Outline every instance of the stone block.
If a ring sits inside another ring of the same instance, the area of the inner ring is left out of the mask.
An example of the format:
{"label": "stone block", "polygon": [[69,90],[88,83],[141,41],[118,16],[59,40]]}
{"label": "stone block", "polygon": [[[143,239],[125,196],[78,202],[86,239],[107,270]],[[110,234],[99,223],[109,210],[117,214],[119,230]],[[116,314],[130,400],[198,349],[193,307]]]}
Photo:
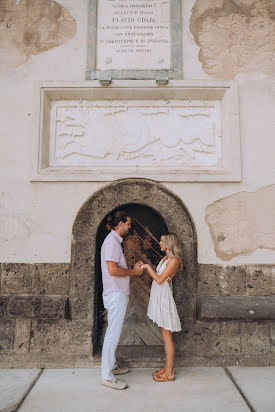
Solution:
{"label": "stone block", "polygon": [[95,270],[93,258],[91,257],[91,253],[87,253],[86,246],[87,248],[87,242],[78,242],[73,249],[73,255],[71,273],[72,285],[70,299],[71,297],[72,311],[72,315],[73,319],[80,319],[87,318],[93,311],[92,307],[94,304],[93,298],[95,279]]}
{"label": "stone block", "polygon": [[66,296],[44,296],[41,302],[41,305],[38,305],[37,309],[39,309],[34,313],[35,318],[53,318],[51,319],[64,318],[65,316],[65,309],[67,298]]}
{"label": "stone block", "polygon": [[14,342],[15,330],[15,320],[2,320],[4,319],[0,320],[0,354],[9,353],[13,351]]}
{"label": "stone block", "polygon": [[34,264],[34,293],[47,294],[69,294],[70,282],[69,263],[42,263],[40,264]]}
{"label": "stone block", "polygon": [[205,264],[198,264],[198,294],[207,296],[230,295],[246,295],[246,271],[245,266],[227,266],[225,267],[217,265]]}
{"label": "stone block", "polygon": [[242,355],[261,355],[270,354],[271,351],[270,327],[268,322],[259,323],[257,322],[241,322],[240,325],[241,347],[241,351]]}
{"label": "stone block", "polygon": [[67,297],[65,296],[45,296],[41,297],[39,296],[35,297],[30,295],[28,296],[14,296],[10,298],[8,305],[8,316],[19,318],[54,318],[52,319],[60,318],[64,318],[65,314],[65,308]]}
{"label": "stone block", "polygon": [[31,319],[16,319],[15,333],[14,352],[18,354],[23,353],[28,353],[28,352],[30,337]]}
{"label": "stone block", "polygon": [[275,347],[275,322],[271,322],[270,326],[271,342],[274,347]]}
{"label": "stone block", "polygon": [[85,321],[78,320],[74,321],[58,320],[60,321],[38,320],[34,320],[32,323],[31,332],[30,347],[29,352],[34,354],[36,353],[67,354],[92,354],[91,335],[91,325]]}
{"label": "stone block", "polygon": [[210,297],[206,296],[201,296],[198,301],[198,312],[197,314],[199,319],[224,319],[255,320],[270,320],[275,319],[275,296],[214,296]]}
{"label": "stone block", "polygon": [[15,263],[6,264],[2,264],[1,287],[1,293],[6,294],[23,294],[32,293],[33,289],[33,265],[20,263],[19,264]]}
{"label": "stone block", "polygon": [[196,322],[195,324],[185,325],[181,333],[175,337],[175,343],[180,345],[183,356],[187,354],[205,357],[214,356],[224,356],[239,355],[241,351],[239,326],[238,322]]}
{"label": "stone block", "polygon": [[34,307],[36,307],[41,304],[41,299],[39,298],[34,298],[31,296],[12,296],[14,297],[10,297],[8,304],[7,311],[8,316],[11,317],[18,318],[16,317],[26,318],[33,317],[34,315]]}
{"label": "stone block", "polygon": [[9,297],[5,296],[0,296],[0,318],[3,318],[7,316],[7,307],[9,299]]}
{"label": "stone block", "polygon": [[174,293],[175,301],[180,319],[182,324],[183,323],[187,322],[191,322],[194,320],[196,308],[196,300],[194,296],[187,290],[185,290],[183,294],[178,294],[178,289],[174,289]]}
{"label": "stone block", "polygon": [[246,265],[247,271],[247,282],[246,286],[248,295],[275,295],[275,267],[270,265]]}

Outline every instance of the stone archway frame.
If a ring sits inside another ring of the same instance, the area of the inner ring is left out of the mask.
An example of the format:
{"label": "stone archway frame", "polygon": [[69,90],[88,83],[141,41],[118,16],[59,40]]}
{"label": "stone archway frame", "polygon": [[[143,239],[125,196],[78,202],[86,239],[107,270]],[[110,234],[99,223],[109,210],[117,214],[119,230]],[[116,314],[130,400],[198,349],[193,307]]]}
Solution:
{"label": "stone archway frame", "polygon": [[129,203],[143,204],[156,210],[164,219],[170,231],[176,233],[183,247],[183,265],[174,282],[174,293],[180,317],[183,322],[194,322],[195,314],[197,290],[197,237],[194,224],[189,212],[181,199],[159,183],[151,180],[130,178],[116,181],[102,188],[91,196],[83,205],[77,215],[73,226],[72,241],[71,276],[71,284],[70,299],[72,320],[83,320],[87,326],[87,333],[91,332],[94,338],[96,331],[96,324],[94,320],[96,311],[96,272],[95,262],[96,256],[96,236],[98,227],[105,216],[112,210],[122,205]]}

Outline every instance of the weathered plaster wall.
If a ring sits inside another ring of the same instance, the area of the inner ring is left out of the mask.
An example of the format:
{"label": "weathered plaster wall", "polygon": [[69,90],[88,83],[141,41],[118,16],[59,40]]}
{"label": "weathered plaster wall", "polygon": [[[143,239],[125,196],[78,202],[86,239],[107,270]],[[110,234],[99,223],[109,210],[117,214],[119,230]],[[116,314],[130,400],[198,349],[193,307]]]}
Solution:
{"label": "weathered plaster wall", "polygon": [[237,73],[261,72],[273,77],[275,73],[275,62],[274,58],[275,48],[275,3],[271,0],[197,0],[193,9],[190,24],[191,31],[194,36],[196,43],[200,46],[199,58],[205,71],[212,77],[226,79],[233,79]]}
{"label": "weathered plaster wall", "polygon": [[275,185],[273,185],[262,189],[254,193],[242,192],[237,194],[215,202],[207,207],[206,220],[210,228],[212,239],[214,243],[217,256],[226,261],[231,259],[236,256],[250,254],[259,248],[275,250]]}
{"label": "weathered plaster wall", "polygon": [[[36,80],[85,80],[87,14],[87,1],[64,0],[57,2],[47,2],[47,6],[41,15],[42,22],[38,19],[39,1],[34,2],[37,17],[35,34],[41,29],[48,36],[52,29],[60,28],[59,34],[66,28],[64,34],[54,44],[47,41],[48,37],[39,38],[39,43],[53,47],[36,55],[36,46],[28,49],[28,61],[17,66],[3,68],[0,75],[1,97],[0,107],[1,121],[1,131],[0,236],[1,253],[0,258],[2,262],[44,263],[49,262],[69,262],[71,254],[71,232],[74,219],[83,202],[104,183],[29,183],[31,156],[32,119],[36,110],[33,106],[33,85]],[[242,183],[164,183],[167,187],[179,195],[187,206],[194,220],[198,236],[198,259],[200,263],[226,264],[265,263],[275,263],[275,254],[273,249],[265,248],[251,250],[249,246],[250,241],[243,235],[243,244],[229,260],[224,261],[216,250],[206,218],[207,207],[215,202],[243,192],[254,193],[267,186],[273,185],[275,181],[274,156],[274,133],[275,83],[264,73],[246,73],[242,67],[242,73],[235,75],[239,87],[242,153]],[[218,13],[213,11],[210,3],[191,0],[185,0],[183,4],[183,27],[184,79],[216,77],[207,71],[198,56],[201,45],[196,44],[197,35],[193,36],[190,30],[190,17],[192,31],[201,29],[204,12],[216,19]],[[13,10],[20,6],[25,20],[28,2],[11,2],[0,3]],[[261,8],[262,19],[268,19],[267,6],[270,2],[262,1],[248,9],[252,12],[256,6]],[[20,21],[19,27],[14,13],[13,30],[23,33],[27,26]],[[224,8],[223,19],[231,21],[232,8]],[[262,64],[267,61],[257,48],[255,60]],[[203,39],[213,42],[214,49],[217,36],[203,35]],[[259,207],[252,218],[261,219],[262,211]],[[8,37],[1,37],[0,46],[4,48]],[[246,46],[240,43],[241,50],[246,50]],[[227,217],[229,225],[231,216],[229,211]],[[273,24],[270,18],[271,24],[264,23],[265,28]],[[272,227],[271,216],[267,224]],[[253,15],[248,21],[255,22]],[[48,16],[57,15],[56,19]],[[228,43],[224,42],[225,51]],[[260,66],[254,70],[262,70]]]}
{"label": "weathered plaster wall", "polygon": [[11,0],[5,0],[0,2],[0,30],[2,39],[0,46],[0,68],[15,68],[23,64],[33,56],[51,49],[63,44],[74,36],[76,32],[76,21],[64,7],[52,0],[21,0],[17,1]]}

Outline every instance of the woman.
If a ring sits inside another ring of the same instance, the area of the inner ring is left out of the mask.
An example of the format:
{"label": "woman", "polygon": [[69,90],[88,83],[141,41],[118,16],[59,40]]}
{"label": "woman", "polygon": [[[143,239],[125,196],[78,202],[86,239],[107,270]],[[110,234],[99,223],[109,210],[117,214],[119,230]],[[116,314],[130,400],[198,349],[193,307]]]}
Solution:
{"label": "woman", "polygon": [[161,328],[164,343],[165,355],[165,366],[161,369],[153,374],[153,379],[158,382],[165,382],[175,380],[174,367],[174,345],[172,337],[172,332],[177,332],[181,330],[181,325],[172,292],[172,279],[178,271],[180,264],[181,249],[177,238],[175,234],[170,233],[161,236],[160,245],[161,251],[166,252],[165,256],[159,263],[155,272],[148,263],[140,266],[147,270],[149,274],[153,279],[147,313],[148,317]]}

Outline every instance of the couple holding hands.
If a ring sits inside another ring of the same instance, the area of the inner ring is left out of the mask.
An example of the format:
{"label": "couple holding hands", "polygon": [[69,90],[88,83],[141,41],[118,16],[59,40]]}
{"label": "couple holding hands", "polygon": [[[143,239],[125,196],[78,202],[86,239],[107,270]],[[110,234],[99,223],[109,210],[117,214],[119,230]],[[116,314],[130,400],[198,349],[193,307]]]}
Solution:
{"label": "couple holding hands", "polygon": [[179,242],[174,234],[163,234],[159,243],[161,251],[165,252],[165,256],[159,263],[155,272],[151,266],[140,261],[135,264],[133,269],[129,269],[121,246],[124,237],[131,228],[131,218],[123,211],[119,211],[108,217],[107,227],[110,231],[103,243],[101,250],[101,261],[103,288],[103,304],[108,313],[108,326],[105,334],[102,352],[101,373],[102,377],[101,384],[114,389],[125,389],[128,385],[114,376],[129,372],[128,368],[119,367],[116,363],[115,353],[119,340],[129,299],[130,292],[129,287],[130,276],[140,276],[145,268],[153,279],[147,313],[148,317],[161,328],[164,343],[165,355],[165,366],[153,374],[153,379],[157,382],[175,381],[174,368],[174,345],[171,333],[181,331],[181,325],[172,292],[172,279],[179,269],[181,252]]}

